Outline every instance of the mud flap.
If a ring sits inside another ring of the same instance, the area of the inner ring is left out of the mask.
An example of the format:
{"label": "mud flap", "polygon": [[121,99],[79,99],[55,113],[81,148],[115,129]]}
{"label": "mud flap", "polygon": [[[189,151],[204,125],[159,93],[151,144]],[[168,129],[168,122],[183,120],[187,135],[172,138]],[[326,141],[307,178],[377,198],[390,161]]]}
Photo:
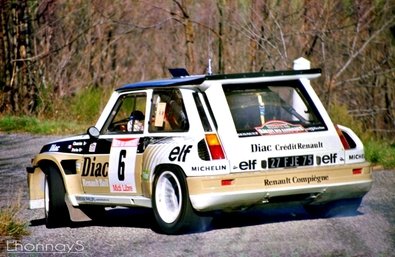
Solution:
{"label": "mud flap", "polygon": [[92,219],[87,215],[79,208],[74,207],[69,200],[67,196],[65,196],[65,201],[69,212],[70,220],[74,222],[82,222],[91,221]]}

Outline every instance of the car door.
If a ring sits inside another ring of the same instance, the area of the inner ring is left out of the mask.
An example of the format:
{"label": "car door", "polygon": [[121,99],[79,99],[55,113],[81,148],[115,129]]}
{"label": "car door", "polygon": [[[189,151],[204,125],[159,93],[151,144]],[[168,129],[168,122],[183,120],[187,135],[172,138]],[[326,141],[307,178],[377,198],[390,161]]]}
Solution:
{"label": "car door", "polygon": [[140,180],[141,176],[142,158],[141,149],[146,129],[146,120],[147,92],[143,91],[128,93],[122,93],[114,105],[102,129],[101,129],[99,138],[89,144],[89,154],[84,155],[84,161],[82,165],[82,185],[85,193],[96,194],[107,194],[111,193],[128,194],[141,194],[141,185]]}

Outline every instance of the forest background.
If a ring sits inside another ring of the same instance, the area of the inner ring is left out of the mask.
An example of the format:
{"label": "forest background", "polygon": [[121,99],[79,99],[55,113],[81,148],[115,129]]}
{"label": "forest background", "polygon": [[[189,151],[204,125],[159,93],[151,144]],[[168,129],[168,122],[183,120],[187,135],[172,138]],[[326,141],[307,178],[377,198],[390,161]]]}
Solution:
{"label": "forest background", "polygon": [[52,121],[65,133],[73,132],[77,124],[85,129],[89,125],[94,124],[113,89],[126,83],[169,76],[167,68],[186,67],[191,74],[206,74],[208,59],[212,59],[212,71],[217,74],[291,69],[296,58],[303,57],[311,61],[312,68],[322,68],[322,76],[313,82],[315,90],[336,121],[342,124],[350,126],[365,138],[375,137],[391,143],[395,141],[395,0],[256,0],[252,1],[244,0],[142,0],[116,1],[104,0],[0,0],[0,115],[3,129],[18,123],[17,117],[22,117],[22,126],[35,122]]}

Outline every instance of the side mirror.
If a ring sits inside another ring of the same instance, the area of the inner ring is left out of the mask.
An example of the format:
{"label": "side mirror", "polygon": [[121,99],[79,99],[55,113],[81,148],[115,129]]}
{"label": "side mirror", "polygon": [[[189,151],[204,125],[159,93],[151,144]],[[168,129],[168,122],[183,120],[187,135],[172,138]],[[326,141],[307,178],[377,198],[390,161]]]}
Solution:
{"label": "side mirror", "polygon": [[97,139],[98,139],[99,135],[100,135],[100,131],[94,126],[92,126],[88,128],[87,132],[90,137],[90,138]]}

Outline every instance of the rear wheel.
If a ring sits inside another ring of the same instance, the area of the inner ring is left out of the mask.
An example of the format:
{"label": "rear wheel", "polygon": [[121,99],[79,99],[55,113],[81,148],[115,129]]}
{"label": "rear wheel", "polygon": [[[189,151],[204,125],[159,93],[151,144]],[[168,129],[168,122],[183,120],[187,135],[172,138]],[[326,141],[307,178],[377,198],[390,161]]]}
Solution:
{"label": "rear wheel", "polygon": [[57,168],[53,166],[49,166],[46,170],[47,170],[45,178],[44,192],[45,208],[45,219],[47,228],[54,228],[69,225],[70,221],[70,218],[67,206],[65,200],[65,189],[63,181],[60,172]]}
{"label": "rear wheel", "polygon": [[167,234],[175,234],[185,232],[195,228],[196,225],[199,224],[199,217],[195,212],[190,202],[185,178],[183,174],[180,170],[171,168],[173,169],[162,169],[157,175],[154,181],[153,188],[152,205],[155,218],[161,230]]}

